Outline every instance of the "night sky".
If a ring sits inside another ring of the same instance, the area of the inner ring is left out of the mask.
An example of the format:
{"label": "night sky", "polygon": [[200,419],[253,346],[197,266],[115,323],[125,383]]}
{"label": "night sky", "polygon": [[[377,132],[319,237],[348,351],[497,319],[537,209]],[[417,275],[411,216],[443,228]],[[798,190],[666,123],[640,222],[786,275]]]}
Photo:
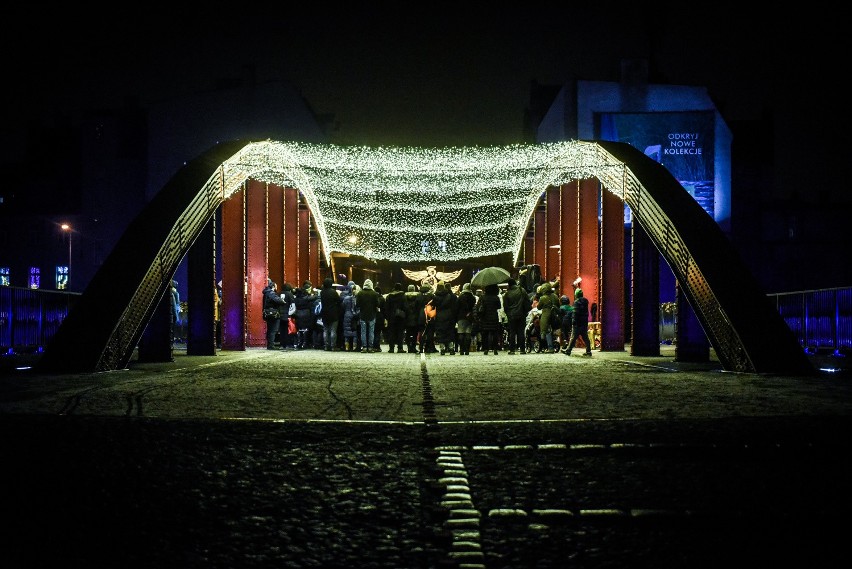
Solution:
{"label": "night sky", "polygon": [[432,3],[401,9],[398,3],[356,2],[311,9],[280,3],[270,10],[181,14],[151,12],[130,4],[111,14],[89,14],[79,11],[12,14],[2,39],[7,85],[3,115],[6,160],[15,160],[27,123],[48,121],[76,111],[120,106],[129,95],[144,104],[214,87],[217,79],[239,76],[244,66],[254,66],[259,80],[285,79],[295,86],[318,113],[335,114],[337,127],[332,140],[340,144],[446,146],[506,144],[523,141],[523,121],[532,82],[558,86],[571,79],[617,81],[622,58],[649,58],[653,82],[706,86],[727,122],[773,116],[776,127],[777,186],[794,186],[815,170],[829,169],[840,152],[845,92],[840,86],[846,67],[834,30],[841,18],[824,14],[752,15],[745,17],[681,3],[658,3],[614,9],[532,2],[507,10],[480,4]]}

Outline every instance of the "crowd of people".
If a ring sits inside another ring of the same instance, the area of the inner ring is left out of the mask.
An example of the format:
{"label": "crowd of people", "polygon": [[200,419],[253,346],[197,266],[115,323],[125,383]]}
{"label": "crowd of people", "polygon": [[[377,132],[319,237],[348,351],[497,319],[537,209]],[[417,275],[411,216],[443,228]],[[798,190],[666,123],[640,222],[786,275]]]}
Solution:
{"label": "crowd of people", "polygon": [[277,283],[269,279],[263,291],[263,305],[267,328],[266,343],[269,350],[289,349],[293,350],[316,349],[335,351],[459,354],[466,355],[480,351],[484,354],[564,353],[569,356],[580,341],[586,357],[592,355],[588,331],[590,306],[579,285],[574,291],[574,302],[567,295],[557,296],[558,281],[535,283],[529,287],[510,278],[503,286],[497,284],[473,288],[469,282],[455,291],[442,280],[432,286],[395,283],[392,290],[386,294],[368,278],[360,286],[351,280],[339,290],[329,276],[317,290],[310,281],[305,281],[298,289],[286,282],[278,293]]}

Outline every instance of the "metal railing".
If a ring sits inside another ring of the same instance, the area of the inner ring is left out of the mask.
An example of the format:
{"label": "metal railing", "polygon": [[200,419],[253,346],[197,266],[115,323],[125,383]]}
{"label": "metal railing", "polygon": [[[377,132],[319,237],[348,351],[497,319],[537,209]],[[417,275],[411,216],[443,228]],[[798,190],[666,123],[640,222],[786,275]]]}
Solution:
{"label": "metal railing", "polygon": [[59,327],[80,294],[71,292],[4,286],[0,288],[0,351],[4,354],[41,353]]}
{"label": "metal railing", "polygon": [[845,287],[772,294],[768,295],[774,302],[777,309],[788,326],[797,337],[801,346],[809,353],[848,353],[852,347],[852,287]]}
{"label": "metal railing", "polygon": [[[772,294],[768,295],[790,329],[796,336],[800,345],[810,353],[845,352],[852,350],[852,287],[846,287]],[[42,352],[81,293],[12,287],[0,287],[0,353],[37,353]],[[663,305],[661,309],[660,328],[662,341],[673,339],[677,316],[672,307]]]}

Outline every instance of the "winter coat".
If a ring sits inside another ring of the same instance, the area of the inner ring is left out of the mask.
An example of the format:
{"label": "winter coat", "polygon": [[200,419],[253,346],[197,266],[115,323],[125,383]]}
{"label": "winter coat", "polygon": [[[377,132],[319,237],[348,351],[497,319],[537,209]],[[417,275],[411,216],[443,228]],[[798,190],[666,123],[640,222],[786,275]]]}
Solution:
{"label": "winter coat", "polygon": [[573,306],[573,326],[580,329],[588,328],[589,308],[588,300],[582,296],[576,296]]}
{"label": "winter coat", "polygon": [[339,293],[331,285],[327,286],[324,285],[320,293],[320,300],[322,303],[321,317],[324,325],[326,325],[338,322],[342,314],[342,300]]}
{"label": "winter coat", "polygon": [[[406,328],[415,328],[418,324],[418,310],[417,301],[420,293],[413,291],[406,292],[404,297],[407,311],[406,324]],[[422,313],[422,306],[420,310]]]}
{"label": "winter coat", "polygon": [[469,290],[463,290],[458,296],[456,304],[456,321],[463,320],[473,321],[474,317],[473,312],[475,308],[477,299],[475,295]]}
{"label": "winter coat", "polygon": [[364,288],[356,294],[356,300],[361,319],[364,321],[368,321],[375,320],[377,316],[380,300],[379,301],[380,296],[376,291],[370,288]]}
{"label": "winter coat", "polygon": [[562,319],[562,331],[570,335],[570,330],[573,325],[573,306],[568,302],[566,302],[561,304],[559,308],[563,312]]}
{"label": "winter coat", "polygon": [[[282,322],[282,324],[286,326],[290,318],[289,313],[289,309],[291,304],[295,303],[295,297],[292,290],[285,290],[281,293],[280,297],[284,304],[279,308],[280,315],[280,319]],[[282,330],[286,330],[283,327]]]}
{"label": "winter coat", "polygon": [[378,302],[376,307],[375,330],[376,338],[378,338],[381,332],[385,327],[385,321],[387,316],[385,310],[385,297],[377,286],[374,289],[378,297]]}
{"label": "winter coat", "polygon": [[496,288],[486,287],[485,293],[480,299],[480,306],[478,306],[479,324],[481,330],[486,331],[498,331],[502,329],[497,310],[501,307],[501,300]]}
{"label": "winter coat", "polygon": [[304,288],[296,288],[294,291],[296,310],[295,317],[298,330],[311,330],[315,327],[316,317],[313,313],[313,306],[314,302],[317,298],[315,294],[308,295]]}
{"label": "winter coat", "polygon": [[526,290],[517,285],[511,285],[507,290],[503,296],[504,309],[509,320],[524,320],[531,309],[532,305],[529,295]]}
{"label": "winter coat", "polygon": [[268,286],[263,289],[263,302],[262,307],[263,309],[270,308],[277,308],[280,314],[284,314],[286,317],[286,303],[272,286]]}
{"label": "winter coat", "polygon": [[[388,322],[389,326],[392,321],[398,326],[405,326],[407,320],[408,310],[404,292],[400,290],[394,290],[385,297],[384,316]],[[400,309],[407,314],[401,319],[396,316],[396,309]]]}
{"label": "winter coat", "polygon": [[540,286],[538,294],[539,298],[537,308],[542,311],[540,321],[540,330],[546,333],[551,330],[550,323],[552,310],[558,309],[560,304],[559,297],[554,293],[550,283],[545,283]]}
{"label": "winter coat", "polygon": [[355,297],[350,291],[345,291],[341,300],[343,320],[343,334],[345,338],[355,338],[359,337],[360,333],[359,329],[352,329],[352,323],[353,319],[357,319],[355,312],[356,308]]}
{"label": "winter coat", "polygon": [[439,286],[434,297],[434,304],[436,308],[436,312],[434,328],[435,334],[435,341],[443,343],[449,342],[454,339],[457,308],[457,298],[455,294],[447,288]]}

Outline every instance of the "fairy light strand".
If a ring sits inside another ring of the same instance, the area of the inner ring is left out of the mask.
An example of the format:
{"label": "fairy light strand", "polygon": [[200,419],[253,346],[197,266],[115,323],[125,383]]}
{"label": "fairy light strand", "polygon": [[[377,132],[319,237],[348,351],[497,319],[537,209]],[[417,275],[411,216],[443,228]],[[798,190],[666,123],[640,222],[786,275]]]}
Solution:
{"label": "fairy light strand", "polygon": [[[567,141],[552,143],[482,147],[460,147],[440,148],[339,146],[297,142],[263,141],[249,144],[223,163],[224,195],[227,200],[248,178],[300,190],[311,210],[327,262],[333,252],[394,261],[446,262],[507,253],[519,254],[530,217],[546,188],[593,177],[622,185],[623,164],[593,142]],[[623,189],[617,187],[608,189],[623,193]]]}

